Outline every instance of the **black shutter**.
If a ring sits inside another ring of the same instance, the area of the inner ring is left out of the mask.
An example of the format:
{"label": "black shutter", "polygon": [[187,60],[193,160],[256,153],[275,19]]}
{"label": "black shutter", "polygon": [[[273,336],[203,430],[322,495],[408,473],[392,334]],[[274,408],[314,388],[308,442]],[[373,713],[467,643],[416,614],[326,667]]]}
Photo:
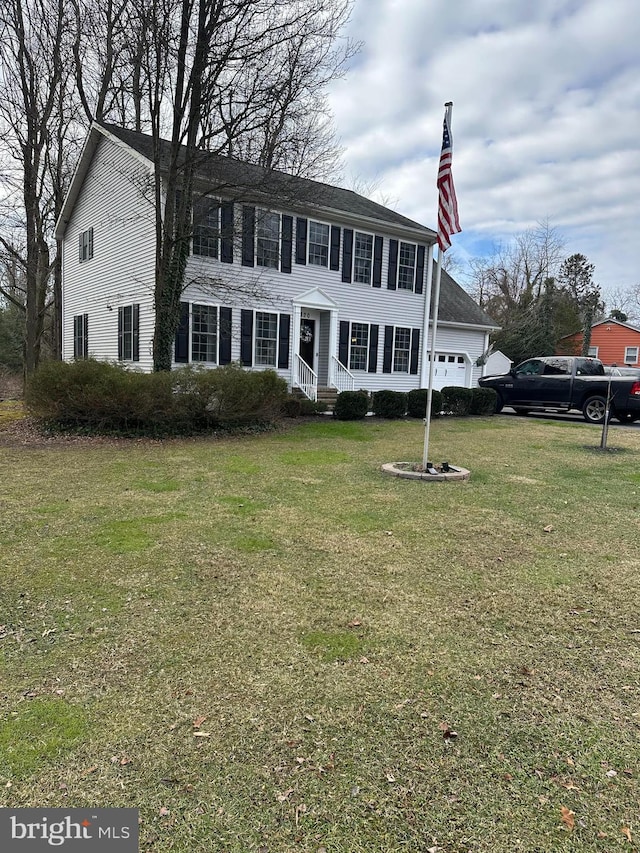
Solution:
{"label": "black shutter", "polygon": [[231,336],[232,314],[232,309],[228,307],[221,307],[219,313],[219,365],[225,365],[231,363]]}
{"label": "black shutter", "polygon": [[307,257],[307,218],[297,218],[296,223],[296,264],[305,265]]}
{"label": "black shutter", "polygon": [[418,246],[417,253],[416,275],[415,292],[419,294],[423,294],[424,265],[425,266],[425,246]]}
{"label": "black shutter", "polygon": [[371,324],[370,326],[369,339],[370,337],[369,346],[368,372],[373,373],[377,372],[378,339],[379,326],[376,324]]}
{"label": "black shutter", "polygon": [[385,331],[383,355],[383,373],[392,373],[392,356],[393,350],[394,328],[393,326],[385,326]]}
{"label": "black shutter", "polygon": [[381,287],[382,260],[383,240],[382,236],[375,236],[374,239],[373,268],[373,287]]}
{"label": "black shutter", "polygon": [[282,228],[281,251],[281,271],[285,273],[291,273],[292,269],[292,251],[293,229],[293,217],[286,215],[282,215]]}
{"label": "black shutter", "polygon": [[83,235],[81,232],[79,235],[79,262],[81,263],[83,260]]}
{"label": "black shutter", "polygon": [[341,231],[340,227],[332,225],[330,233],[330,269],[336,271],[340,269],[340,241]]}
{"label": "black shutter", "polygon": [[93,227],[90,227],[88,234],[88,259],[93,259]]}
{"label": "black shutter", "polygon": [[255,208],[251,206],[243,206],[242,229],[242,265],[254,267],[254,256],[255,252],[254,248],[255,220]]}
{"label": "black shutter", "polygon": [[279,321],[278,354],[278,368],[288,368],[289,364],[290,334],[290,315],[281,313]]}
{"label": "black shutter", "polygon": [[132,361],[139,361],[139,304],[134,304],[132,307]]}
{"label": "black shutter", "polygon": [[350,331],[350,325],[348,321],[340,321],[339,330],[339,349],[338,358],[342,365],[348,368],[349,360],[349,355],[350,343],[349,339]]}
{"label": "black shutter", "polygon": [[389,244],[388,275],[387,289],[396,290],[397,286],[398,245],[398,241],[394,239],[390,239]]}
{"label": "black shutter", "polygon": [[89,355],[88,336],[88,314],[85,313],[83,316],[83,346],[82,357],[87,359]]}
{"label": "black shutter", "polygon": [[180,301],[180,315],[178,327],[176,331],[174,347],[174,358],[176,363],[188,363],[189,359],[189,303]]}
{"label": "black shutter", "polygon": [[233,263],[233,254],[234,206],[232,201],[224,201],[221,205],[221,261],[225,263]]}
{"label": "black shutter", "polygon": [[353,242],[353,229],[343,229],[343,248],[342,271],[342,282],[352,282],[352,264]]}
{"label": "black shutter", "polygon": [[414,328],[411,334],[410,374],[418,374],[418,359],[420,339],[420,329]]}
{"label": "black shutter", "polygon": [[122,307],[118,307],[118,360],[123,362],[124,358],[124,341],[123,337],[124,323],[124,313],[125,309]]}
{"label": "black shutter", "polygon": [[245,366],[252,366],[253,328],[253,311],[243,309],[241,312],[241,350],[240,357],[241,363]]}

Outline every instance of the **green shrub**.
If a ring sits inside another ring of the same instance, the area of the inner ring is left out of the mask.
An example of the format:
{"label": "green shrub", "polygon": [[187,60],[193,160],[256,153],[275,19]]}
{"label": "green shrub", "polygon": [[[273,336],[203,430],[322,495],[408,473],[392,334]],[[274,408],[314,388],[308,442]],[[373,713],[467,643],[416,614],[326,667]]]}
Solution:
{"label": "green shrub", "polygon": [[280,416],[286,396],[286,382],[273,371],[249,372],[236,365],[207,370],[187,367],[171,372],[145,374],[127,370],[124,366],[88,359],[71,363],[49,362],[42,365],[28,383],[25,398],[28,409],[35,417],[63,428],[82,429],[92,431],[136,433],[157,435],[193,433],[213,428],[268,423]]}
{"label": "green shrub", "polygon": [[407,410],[407,393],[390,390],[381,390],[373,394],[372,408],[375,415],[384,418],[392,419],[405,417]]}
{"label": "green shrub", "polygon": [[300,397],[290,394],[284,399],[283,410],[283,414],[287,417],[293,418],[302,417],[307,417],[322,413],[328,410],[327,403],[320,401],[313,401],[305,397]]}
{"label": "green shrub", "polygon": [[[420,418],[424,419],[426,416],[426,410],[428,395],[428,389],[414,389],[408,393],[407,410],[409,417]],[[442,409],[442,396],[440,391],[434,389],[432,392],[431,411],[431,417],[434,418],[439,416]]]}
{"label": "green shrub", "polygon": [[363,419],[366,415],[369,409],[369,394],[365,391],[344,391],[338,394],[334,408],[334,417],[341,420],[354,420]]}
{"label": "green shrub", "polygon": [[465,416],[469,415],[471,406],[472,392],[470,388],[466,388],[454,386],[447,386],[442,389],[442,401],[443,411],[453,414],[455,416]]}
{"label": "green shrub", "polygon": [[472,390],[472,395],[470,409],[470,414],[485,416],[494,414],[496,409],[497,393],[493,388],[488,388],[474,387]]}

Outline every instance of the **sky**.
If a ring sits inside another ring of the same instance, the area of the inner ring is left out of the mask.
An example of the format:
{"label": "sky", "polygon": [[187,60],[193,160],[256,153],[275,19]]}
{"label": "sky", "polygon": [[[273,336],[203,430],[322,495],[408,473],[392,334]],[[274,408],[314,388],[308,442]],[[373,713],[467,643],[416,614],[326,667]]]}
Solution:
{"label": "sky", "polygon": [[518,234],[545,222],[558,231],[565,241],[565,254],[583,253],[595,266],[594,278],[605,293],[640,284],[640,0],[355,0],[347,35],[363,42],[344,79],[333,83],[329,100],[344,153],[344,184],[376,188],[373,197],[424,225],[435,228],[437,208],[436,179],[445,102],[452,101],[453,169],[462,233],[452,238],[452,250],[459,265],[454,275],[463,283],[470,258],[486,256]]}

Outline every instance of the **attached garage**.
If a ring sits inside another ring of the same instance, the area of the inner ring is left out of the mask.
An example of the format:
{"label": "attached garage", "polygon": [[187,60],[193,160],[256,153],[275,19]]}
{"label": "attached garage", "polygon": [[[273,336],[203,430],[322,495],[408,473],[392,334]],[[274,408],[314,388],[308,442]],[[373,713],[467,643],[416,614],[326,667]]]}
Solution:
{"label": "attached garage", "polygon": [[436,390],[440,390],[444,387],[452,386],[463,387],[470,387],[471,371],[471,362],[468,355],[461,353],[441,353],[436,353],[434,369],[434,382],[433,386]]}

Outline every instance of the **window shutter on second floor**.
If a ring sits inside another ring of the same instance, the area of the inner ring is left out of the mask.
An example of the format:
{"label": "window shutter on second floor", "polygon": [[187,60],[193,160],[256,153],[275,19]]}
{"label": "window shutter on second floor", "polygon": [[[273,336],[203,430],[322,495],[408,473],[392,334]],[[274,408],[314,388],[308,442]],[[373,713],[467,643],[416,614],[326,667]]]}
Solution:
{"label": "window shutter on second floor", "polygon": [[351,282],[352,278],[353,244],[353,229],[343,229],[343,248],[342,271],[342,282]]}
{"label": "window shutter on second floor", "polygon": [[296,264],[305,265],[307,261],[307,218],[297,218],[296,223]]}
{"label": "window shutter on second floor", "polygon": [[339,226],[332,225],[330,232],[330,270],[337,271],[340,267],[340,246],[341,230]]}
{"label": "window shutter on second floor", "polygon": [[425,261],[425,246],[418,246],[417,251],[416,272],[415,289],[415,293],[422,294],[423,290],[423,285]]}
{"label": "window shutter on second floor", "polygon": [[242,223],[242,265],[253,267],[255,262],[254,256],[255,252],[255,208],[251,206],[243,206]]}
{"label": "window shutter on second floor", "polygon": [[396,290],[397,286],[397,274],[398,252],[398,240],[394,239],[390,239],[389,244],[388,272],[387,283],[387,288],[391,290]]}
{"label": "window shutter on second floor", "polygon": [[234,213],[234,207],[233,202],[226,201],[221,204],[221,261],[225,263],[233,263]]}
{"label": "window shutter on second floor", "polygon": [[382,237],[376,235],[374,239],[373,266],[373,287],[381,288],[382,270],[382,261],[383,239]]}
{"label": "window shutter on second floor", "polygon": [[281,264],[280,268],[283,273],[291,273],[292,269],[292,254],[293,232],[293,217],[286,215],[282,215],[281,257]]}

